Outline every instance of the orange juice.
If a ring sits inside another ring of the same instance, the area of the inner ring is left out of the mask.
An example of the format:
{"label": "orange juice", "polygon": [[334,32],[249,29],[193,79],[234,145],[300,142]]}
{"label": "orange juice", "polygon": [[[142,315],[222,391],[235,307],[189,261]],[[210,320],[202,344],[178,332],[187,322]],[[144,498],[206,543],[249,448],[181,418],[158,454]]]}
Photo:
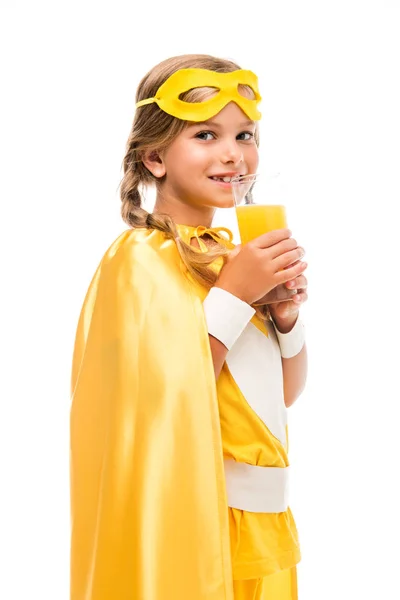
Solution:
{"label": "orange juice", "polygon": [[243,245],[257,237],[272,230],[287,228],[287,223],[285,207],[282,205],[270,205],[248,204],[236,206],[236,211],[241,240]]}

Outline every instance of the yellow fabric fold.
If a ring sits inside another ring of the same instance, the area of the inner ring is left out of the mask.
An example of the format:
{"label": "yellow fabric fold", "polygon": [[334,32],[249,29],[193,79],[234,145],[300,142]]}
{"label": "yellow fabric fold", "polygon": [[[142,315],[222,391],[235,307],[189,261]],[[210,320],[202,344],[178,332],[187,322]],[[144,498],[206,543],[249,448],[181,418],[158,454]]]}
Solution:
{"label": "yellow fabric fold", "polygon": [[201,300],[182,271],[175,241],[165,239],[161,232],[138,229],[125,231],[110,247],[101,261],[87,292],[78,324],[72,365],[70,431],[71,513],[71,600],[233,600],[232,572],[221,437],[215,380],[208,337]]}
{"label": "yellow fabric fold", "polygon": [[212,227],[208,228],[204,226],[197,226],[197,227],[179,224],[177,227],[179,233],[179,237],[185,242],[190,245],[191,243],[191,239],[195,238],[199,245],[201,252],[207,252],[207,246],[201,238],[207,234],[217,242],[225,246],[230,250],[236,246],[233,242],[233,234],[231,230],[225,227]]}

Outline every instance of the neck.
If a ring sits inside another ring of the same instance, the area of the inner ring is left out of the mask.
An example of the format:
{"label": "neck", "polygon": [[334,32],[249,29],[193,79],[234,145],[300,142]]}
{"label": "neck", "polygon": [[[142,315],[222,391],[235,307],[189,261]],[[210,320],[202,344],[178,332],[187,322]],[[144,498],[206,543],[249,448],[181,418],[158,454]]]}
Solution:
{"label": "neck", "polygon": [[198,207],[184,203],[178,199],[174,198],[169,198],[167,200],[158,194],[157,195],[155,203],[153,213],[158,214],[168,214],[176,224],[186,225],[194,227],[201,225],[208,228],[211,227],[215,211],[215,209],[211,207]]}

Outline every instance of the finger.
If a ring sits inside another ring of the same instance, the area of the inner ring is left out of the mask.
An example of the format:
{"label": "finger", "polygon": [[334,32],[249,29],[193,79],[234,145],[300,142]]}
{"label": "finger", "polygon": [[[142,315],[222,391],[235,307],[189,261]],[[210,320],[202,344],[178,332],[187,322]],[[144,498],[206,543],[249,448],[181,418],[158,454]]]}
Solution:
{"label": "finger", "polygon": [[308,295],[307,292],[303,291],[301,291],[292,297],[291,300],[292,301],[297,305],[299,305],[303,303],[308,299]]}
{"label": "finger", "polygon": [[275,263],[278,270],[289,268],[287,266],[296,266],[295,263],[298,263],[305,254],[304,248],[300,247],[295,248],[295,249],[277,257],[276,256]]}
{"label": "finger", "polygon": [[275,274],[275,278],[278,285],[282,283],[285,283],[290,280],[295,279],[308,267],[307,263],[302,261],[298,261],[295,265],[290,266],[286,269],[281,270]]}
{"label": "finger", "polygon": [[298,246],[297,240],[290,238],[279,242],[271,246],[264,250],[268,251],[270,259],[274,259],[287,253],[290,251],[295,250]]}
{"label": "finger", "polygon": [[268,248],[271,246],[291,237],[292,233],[289,229],[280,229],[278,230],[271,231],[256,238],[249,243],[249,244],[259,248]]}
{"label": "finger", "polygon": [[300,276],[293,280],[286,282],[285,286],[290,289],[306,289],[308,284],[307,278],[302,274]]}

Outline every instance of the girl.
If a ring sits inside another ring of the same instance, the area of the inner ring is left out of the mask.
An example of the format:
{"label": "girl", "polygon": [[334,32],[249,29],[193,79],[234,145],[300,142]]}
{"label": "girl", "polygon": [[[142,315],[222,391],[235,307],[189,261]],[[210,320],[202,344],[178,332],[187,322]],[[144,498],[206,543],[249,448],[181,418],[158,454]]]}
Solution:
{"label": "girl", "polygon": [[[203,55],[186,55],[165,60],[142,79],[137,92],[137,107],[124,161],[124,177],[121,185],[122,215],[130,228],[119,236],[103,257],[88,290],[78,324],[72,368],[71,443],[71,600],[293,600],[297,598],[296,565],[301,558],[296,529],[287,498],[288,471],[286,410],[302,392],[306,376],[306,351],[298,307],[307,299],[304,253],[287,229],[270,232],[241,247],[234,247],[229,229],[211,227],[215,209],[232,205],[230,178],[256,172],[258,163],[258,92],[256,76],[232,62]],[[289,300],[268,306],[268,293],[282,283],[298,292]],[[156,202],[152,215],[142,209],[142,192],[149,185],[156,185]]]}

